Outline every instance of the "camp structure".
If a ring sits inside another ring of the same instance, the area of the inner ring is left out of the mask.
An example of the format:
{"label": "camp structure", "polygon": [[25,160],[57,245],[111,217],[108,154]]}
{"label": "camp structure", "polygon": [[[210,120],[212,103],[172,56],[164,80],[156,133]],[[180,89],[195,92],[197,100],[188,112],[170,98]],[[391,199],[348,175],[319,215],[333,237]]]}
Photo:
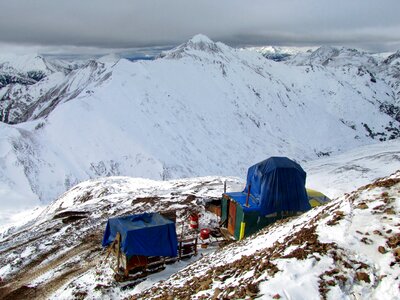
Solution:
{"label": "camp structure", "polygon": [[306,190],[307,192],[309,202],[312,208],[313,207],[319,206],[325,204],[330,201],[331,201],[331,199],[327,197],[327,196],[320,192],[312,189],[307,188]]}
{"label": "camp structure", "polygon": [[236,192],[224,193],[222,197],[221,210],[221,221],[222,227],[225,227],[230,235],[239,240],[278,220],[283,218],[300,214],[312,208],[309,203],[305,187],[306,173],[299,164],[285,157],[272,157],[252,166],[248,169],[246,187],[242,192]]}
{"label": "camp structure", "polygon": [[[102,247],[108,247],[108,254],[113,253],[117,258],[117,263],[115,268],[117,279],[122,277],[126,278],[132,273],[146,276],[148,272],[154,270],[159,266],[163,267],[165,262],[170,260],[174,261],[182,256],[182,251],[186,251],[183,254],[191,253],[177,237],[175,223],[171,220],[157,213],[145,213],[141,214],[110,218],[107,223],[102,242]],[[190,250],[196,251],[196,246],[193,242]]]}

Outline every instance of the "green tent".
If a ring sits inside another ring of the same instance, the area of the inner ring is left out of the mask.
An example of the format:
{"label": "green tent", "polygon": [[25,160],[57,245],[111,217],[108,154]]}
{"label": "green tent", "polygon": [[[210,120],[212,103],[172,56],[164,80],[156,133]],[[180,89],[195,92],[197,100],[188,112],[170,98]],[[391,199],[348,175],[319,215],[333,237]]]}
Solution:
{"label": "green tent", "polygon": [[[239,197],[247,197],[242,193],[229,193],[229,195],[223,193],[221,215],[221,221],[224,227],[226,227],[228,231],[235,239],[239,240],[254,233],[260,229],[283,217],[275,214],[266,217],[260,216],[258,208],[251,196],[249,202],[249,207],[242,205],[241,201],[237,201]],[[232,198],[232,194],[236,194],[236,198]]]}

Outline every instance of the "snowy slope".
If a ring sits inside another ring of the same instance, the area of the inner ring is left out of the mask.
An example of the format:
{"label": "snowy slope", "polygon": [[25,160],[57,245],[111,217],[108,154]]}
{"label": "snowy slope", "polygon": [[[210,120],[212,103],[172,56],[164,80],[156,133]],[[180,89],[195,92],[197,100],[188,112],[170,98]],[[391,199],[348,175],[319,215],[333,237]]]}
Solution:
{"label": "snowy slope", "polygon": [[395,140],[382,143],[365,146],[331,157],[326,157],[308,162],[302,165],[307,173],[307,187],[314,189],[323,191],[328,196],[332,198],[341,196],[345,193],[349,193],[359,187],[369,183],[387,175],[395,172],[400,169],[400,140]]}
{"label": "snowy slope", "polygon": [[355,74],[369,78],[371,83],[375,83],[380,80],[393,89],[388,93],[389,99],[382,98],[378,95],[371,97],[380,102],[380,110],[386,112],[399,121],[400,117],[399,103],[400,103],[400,51],[389,55],[372,54],[359,50],[340,47],[323,46],[311,52],[307,52],[299,53],[287,59],[286,63],[290,65],[317,67],[323,67],[333,73],[340,74]]}
{"label": "snowy slope", "polygon": [[270,59],[276,61],[285,61],[290,59],[291,57],[296,55],[300,53],[303,53],[314,50],[317,48],[315,47],[288,47],[268,46],[263,46],[259,47],[250,47],[244,48],[252,51],[256,51],[262,54],[265,58]]}
{"label": "snowy slope", "polygon": [[[382,103],[393,103],[392,88],[381,79],[372,82],[369,73],[357,73],[353,68],[348,72],[333,72],[322,66],[294,66],[267,60],[261,54],[249,51],[233,49],[221,43],[215,43],[204,36],[198,35],[186,43],[162,55],[157,60],[133,62],[123,59],[108,58],[90,62],[66,75],[56,72],[25,89],[35,95],[26,107],[19,106],[22,122],[11,126],[0,123],[2,132],[0,164],[8,167],[0,169],[2,193],[10,196],[0,199],[1,205],[12,205],[14,198],[25,198],[27,202],[49,202],[77,183],[87,179],[102,176],[122,175],[160,179],[213,175],[225,175],[244,176],[248,166],[272,155],[285,155],[300,161],[309,160],[399,136],[399,123],[379,108]],[[14,197],[10,191],[23,191]]]}
{"label": "snowy slope", "polygon": [[[2,55],[0,58],[0,121],[10,124],[14,124],[45,116],[60,103],[73,99],[94,80],[101,81],[99,77],[104,69],[105,62],[101,58],[97,61],[92,61],[86,62],[80,61],[74,62],[62,61],[55,59],[48,59],[35,55],[12,56]],[[1,64],[1,60],[7,61]]]}
{"label": "snowy slope", "polygon": [[352,297],[356,299],[398,299],[399,292],[400,260],[400,234],[399,225],[400,195],[400,171],[394,174],[361,188],[354,192],[296,218],[279,222],[244,240],[230,245],[221,250],[206,256],[170,277],[138,295],[134,295],[131,299],[253,299],[256,297],[263,299],[348,299]]}
{"label": "snowy slope", "polygon": [[[387,83],[393,88],[397,101],[397,105],[400,101],[400,50],[397,51],[397,52],[388,56],[383,62],[380,69],[382,73],[386,78]],[[397,112],[400,117],[400,114],[398,110],[397,111]]]}
{"label": "snowy slope", "polygon": [[[101,250],[100,243],[106,220],[113,216],[151,211],[177,210],[179,231],[182,227],[179,222],[187,219],[188,207],[203,211],[204,200],[220,197],[223,190],[223,182],[227,180],[227,191],[240,191],[244,186],[244,182],[236,178],[210,177],[163,181],[123,177],[110,177],[87,181],[75,186],[52,203],[26,219],[26,224],[0,230],[0,259],[3,263],[0,269],[0,294],[16,298],[36,298],[69,299],[84,295],[89,299],[118,299],[142,293],[142,297],[147,298],[170,293],[184,299],[187,294],[200,296],[217,294],[229,298],[247,293],[251,299],[258,294],[268,299],[277,293],[284,299],[320,299],[320,295],[326,294],[329,299],[346,298],[352,294],[356,297],[377,299],[379,295],[384,295],[386,299],[395,299],[398,283],[399,270],[398,262],[390,266],[396,260],[393,254],[393,236],[399,235],[400,185],[400,173],[350,194],[351,185],[366,184],[378,174],[384,174],[400,164],[398,140],[371,146],[339,156],[336,162],[331,158],[324,158],[304,166],[309,173],[307,184],[318,182],[321,191],[334,189],[350,193],[300,217],[270,227],[257,235],[227,247],[203,258],[183,271],[179,271],[195,260],[175,264],[159,274],[152,275],[145,281],[128,289],[114,281],[110,263],[104,261],[106,253]],[[200,228],[216,225],[217,220],[204,212],[200,222]],[[360,180],[356,163],[361,166],[370,165]]]}
{"label": "snowy slope", "polygon": [[376,56],[360,50],[342,47],[323,46],[318,48],[313,51],[303,52],[298,53],[293,57],[287,61],[288,64],[303,65],[321,65],[329,67],[342,67],[346,66],[353,67],[366,66],[364,67],[370,68],[377,67],[380,62]]}
{"label": "snowy slope", "polygon": [[[226,179],[228,190],[238,190],[242,185],[236,178],[208,177],[169,181],[155,181],[137,178],[119,177],[109,177],[84,182],[74,187],[40,212],[38,216],[25,224],[16,228],[10,228],[0,233],[0,291],[0,300],[3,295],[12,298],[42,297],[46,299],[56,292],[62,291],[65,284],[78,279],[72,286],[78,287],[71,292],[79,292],[79,287],[83,284],[91,288],[106,281],[110,286],[96,293],[98,299],[102,293],[111,295],[124,293],[118,284],[114,283],[113,275],[108,263],[103,262],[105,253],[101,247],[101,240],[107,219],[114,216],[145,212],[176,210],[178,223],[187,220],[190,210],[197,210],[204,213],[200,225],[211,220],[204,210],[204,200],[220,196],[223,191],[224,182]],[[104,276],[98,277],[96,274],[100,269],[104,271]],[[63,299],[75,298],[72,294]],[[63,297],[54,296],[56,300]],[[25,284],[32,288],[24,288]],[[88,279],[80,280],[81,276]],[[182,226],[177,226],[180,231]]]}

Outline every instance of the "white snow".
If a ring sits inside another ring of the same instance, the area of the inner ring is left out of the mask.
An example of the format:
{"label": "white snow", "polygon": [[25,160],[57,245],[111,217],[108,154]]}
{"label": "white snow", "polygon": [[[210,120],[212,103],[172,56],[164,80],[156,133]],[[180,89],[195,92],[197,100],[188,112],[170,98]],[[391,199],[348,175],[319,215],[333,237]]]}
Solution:
{"label": "white snow", "polygon": [[[398,209],[400,209],[399,185],[400,171],[380,181],[388,183],[388,187],[371,186],[357,190],[326,205],[312,210],[283,224],[276,224],[265,229],[256,235],[211,254],[177,273],[165,281],[157,283],[149,293],[138,295],[139,299],[154,298],[167,295],[176,295],[180,292],[191,290],[190,298],[199,299],[201,295],[224,297],[238,297],[234,291],[238,292],[250,282],[259,286],[258,298],[270,299],[279,295],[279,299],[320,299],[325,292],[327,299],[381,299],[398,299],[398,288],[400,269],[392,247],[388,243],[389,239],[399,235],[399,222]],[[299,244],[295,241],[303,230],[309,230],[316,226],[317,242],[322,244],[313,248],[315,244],[310,236],[304,240],[304,244]],[[211,274],[212,288],[204,290],[190,289],[197,281],[207,280],[207,274]],[[275,264],[279,271],[271,273],[267,270],[256,276],[257,268],[266,262]],[[291,249],[293,254],[295,249],[307,251],[305,257],[286,257]],[[249,271],[241,269],[240,261],[246,268],[246,261],[254,261],[254,266]],[[342,217],[332,223],[333,218],[341,213]],[[328,246],[326,253],[321,248],[324,244]],[[283,246],[281,255],[279,255],[279,245]],[[384,247],[384,253],[377,248]],[[255,276],[249,276],[253,270]],[[390,179],[396,180],[390,184]],[[393,213],[387,210],[394,209]],[[365,202],[369,207],[365,208]]]}
{"label": "white snow", "polygon": [[[102,264],[99,249],[90,260],[97,264],[80,275],[69,280],[52,295],[52,299],[70,299],[77,291],[85,292],[88,299],[111,299],[122,298],[141,293],[154,286],[184,287],[193,276],[201,277],[206,275],[210,268],[225,267],[247,256],[249,260],[271,247],[275,247],[277,242],[284,243],[286,239],[303,228],[307,228],[313,219],[317,219],[317,232],[320,243],[335,243],[348,261],[355,260],[354,270],[360,267],[361,262],[369,265],[372,269],[368,272],[374,289],[366,283],[354,281],[351,287],[347,285],[343,290],[339,285],[331,286],[327,294],[329,299],[345,299],[351,293],[358,296],[375,298],[382,294],[391,299],[396,299],[393,280],[400,275],[398,268],[389,268],[393,255],[389,250],[385,255],[377,251],[378,246],[385,246],[388,229],[395,235],[398,231],[397,225],[400,221],[398,215],[392,215],[391,219],[382,219],[382,214],[373,214],[377,207],[385,204],[381,197],[386,189],[376,187],[372,190],[363,190],[337,199],[327,205],[312,210],[305,214],[286,223],[275,225],[257,235],[226,247],[215,252],[215,246],[203,251],[204,257],[199,256],[190,261],[178,263],[167,267],[164,271],[150,276],[134,288],[122,289],[123,285],[115,284],[109,262]],[[221,196],[224,180],[228,181],[228,191],[237,191],[243,189],[244,181],[233,178],[209,177],[164,181],[155,181],[146,179],[123,177],[109,177],[84,182],[74,187],[42,211],[35,220],[3,232],[3,251],[9,245],[21,244],[32,238],[26,247],[4,256],[8,263],[0,271],[1,276],[7,277],[24,264],[55,247],[60,243],[67,243],[62,250],[55,251],[35,268],[40,267],[64,257],[65,261],[30,281],[32,286],[40,286],[54,278],[60,276],[67,266],[82,264],[83,269],[86,263],[82,261],[79,255],[69,257],[67,253],[80,246],[80,236],[89,234],[105,217],[147,210],[159,210],[166,205],[170,210],[173,206],[181,210],[184,206],[181,202],[188,195],[195,195],[199,200]],[[277,293],[284,299],[320,299],[319,282],[321,274],[334,268],[338,264],[328,255],[315,253],[304,260],[278,258],[273,260],[280,271],[273,276],[265,273],[259,277],[261,298],[271,298]],[[326,178],[331,175],[332,180],[338,184],[351,180],[354,175],[351,168],[343,168],[339,176],[348,180],[336,181],[331,169],[323,170],[327,160],[337,168],[348,166],[349,160],[354,159],[365,164],[374,157],[389,157],[384,155],[396,142],[389,142],[386,147],[363,147],[356,156],[353,151],[347,156],[341,155],[335,163],[333,158],[321,159],[313,163],[314,175]],[[199,291],[194,298],[213,294],[216,288],[223,290],[229,286],[236,286],[240,282],[250,282],[256,278],[253,270],[243,271],[239,278],[231,277],[223,281],[215,281],[208,290]],[[50,230],[63,224],[56,215],[68,211],[88,213],[90,222],[85,221],[79,226],[66,224],[54,232]],[[400,205],[397,188],[392,188],[386,196],[390,199],[396,199],[393,203],[395,211],[400,210]],[[203,212],[200,221],[201,227],[207,227],[214,221],[209,213]],[[334,211],[341,211],[344,216],[335,226],[327,224],[335,215]],[[161,197],[154,205],[146,206],[138,198]],[[385,172],[387,166],[381,163],[376,165],[369,175],[372,179],[376,172]],[[293,244],[282,251],[282,256],[288,255],[303,245]],[[51,235],[45,237],[46,244],[34,237],[50,231]],[[356,271],[345,271],[346,276],[352,281]],[[364,210],[357,207],[362,202],[366,202],[370,208]],[[381,280],[377,288],[376,283],[380,275],[390,275]],[[359,241],[363,237],[368,237],[367,244]],[[331,275],[324,280],[336,280]],[[377,230],[384,235],[376,235]],[[11,244],[9,236],[14,236]],[[135,201],[142,204],[136,206]],[[185,216],[179,215],[180,220]],[[398,174],[392,178],[398,178]]]}
{"label": "white snow", "polygon": [[45,62],[42,57],[38,54],[26,54],[20,55],[9,53],[2,53],[0,56],[0,65],[2,65],[2,68],[11,68],[19,72],[25,73],[26,72],[35,70],[38,71],[42,71],[48,74],[49,70]]}
{"label": "white snow", "polygon": [[[248,166],[273,155],[288,156],[299,161],[307,172],[307,187],[319,190],[332,198],[341,197],[333,202],[346,216],[334,227],[320,221],[317,231],[321,242],[333,243],[346,250],[344,254],[372,267],[368,272],[375,289],[370,289],[367,283],[357,282],[343,290],[337,285],[330,288],[328,298],[366,297],[395,299],[397,295],[394,289],[400,270],[388,267],[393,253],[379,254],[376,247],[385,245],[385,236],[369,234],[377,230],[397,232],[398,216],[385,221],[371,211],[385,203],[378,199],[384,190],[362,191],[357,196],[358,202],[365,201],[370,207],[365,210],[358,209],[343,195],[400,169],[400,140],[377,142],[381,139],[389,139],[400,127],[395,119],[382,111],[383,104],[395,107],[399,104],[398,59],[397,54],[381,56],[347,48],[322,47],[312,52],[292,50],[298,53],[284,63],[274,63],[253,50],[235,50],[221,43],[215,43],[203,35],[197,35],[187,42],[151,61],[132,62],[112,55],[75,66],[52,63],[37,55],[0,57],[1,71],[16,74],[35,70],[44,72],[47,76],[35,84],[14,83],[0,89],[1,106],[14,101],[19,104],[10,116],[16,120],[21,118],[25,121],[14,125],[0,123],[0,228],[1,251],[9,246],[7,237],[15,234],[20,242],[44,232],[52,232],[51,239],[44,243],[32,242],[22,251],[1,256],[9,262],[0,268],[0,277],[11,275],[23,264],[54,247],[67,236],[72,237],[65,251],[77,243],[80,233],[72,231],[73,225],[62,225],[57,232],[50,231],[62,223],[55,214],[66,211],[90,212],[90,218],[99,222],[107,216],[135,211],[153,210],[166,205],[180,209],[185,206],[179,202],[190,193],[202,198],[220,197],[223,180],[228,179],[228,190],[242,190]],[[332,257],[321,255],[317,258],[276,260],[281,271],[260,284],[262,297],[269,298],[278,293],[285,299],[319,299],[318,276],[333,265]],[[183,271],[196,268],[196,276],[206,276],[208,260],[214,261],[213,266],[224,266],[247,255],[251,256],[281,241],[322,211],[318,208],[282,226],[277,226],[219,254],[211,254]],[[104,277],[100,279],[93,267],[57,291],[53,298],[68,299],[83,285],[90,291],[89,298],[118,298],[141,292],[185,267],[187,263],[178,263],[126,292],[114,287],[104,294],[93,290],[99,282],[110,282],[111,271],[103,265]],[[43,274],[32,283],[39,285],[58,275],[66,264],[78,263],[72,259]],[[164,197],[153,207],[144,207],[142,202],[134,203],[133,199],[155,195]],[[223,288],[236,283],[238,279],[230,278],[224,282],[215,282],[209,290],[201,291],[197,296],[212,294],[216,287]],[[168,280],[178,287],[191,278],[173,276]],[[397,213],[400,205],[397,191],[390,190],[390,197],[394,198],[393,206]],[[200,223],[202,227],[214,221],[210,214],[204,213]],[[233,177],[206,177],[168,181],[168,179],[211,175],[237,176]],[[250,271],[241,275],[241,280],[249,281],[254,274]],[[360,227],[363,234],[368,233],[366,244],[360,242]],[[298,246],[291,246],[285,250],[286,256]],[[178,201],[173,195],[178,189],[180,194]],[[271,48],[264,51],[284,51]]]}
{"label": "white snow", "polygon": [[[221,43],[215,43],[199,34],[184,44],[163,54],[161,58],[151,61],[134,62],[109,56],[88,63],[68,73],[55,72],[36,84],[27,87],[27,92],[23,92],[22,86],[12,88],[21,92],[26,102],[37,103],[29,118],[38,120],[6,127],[12,138],[2,140],[3,148],[8,150],[8,156],[0,155],[0,164],[4,165],[0,181],[0,193],[7,194],[11,201],[26,202],[28,206],[39,199],[46,204],[68,189],[81,181],[102,176],[121,175],[154,179],[164,179],[213,175],[245,176],[247,167],[272,155],[285,156],[301,161],[310,161],[324,154],[334,154],[377,142],[369,137],[364,123],[374,132],[385,132],[387,138],[391,134],[384,129],[392,122],[393,127],[399,127],[397,121],[379,110],[380,102],[393,103],[392,88],[378,78],[377,83],[371,83],[369,75],[357,75],[358,67],[349,65],[345,71],[338,67],[300,66],[271,62],[253,51],[233,49]],[[345,55],[348,62],[370,56],[363,53],[350,55],[351,51]],[[0,123],[0,131],[7,125]]]}
{"label": "white snow", "polygon": [[330,258],[324,257],[319,261],[312,259],[304,260],[290,259],[279,261],[277,265],[280,270],[282,270],[279,275],[269,279],[260,286],[260,293],[263,299],[270,299],[277,294],[281,295],[282,299],[311,300],[313,299],[318,300],[320,299],[318,283],[319,275],[333,264],[333,260]]}
{"label": "white snow", "polygon": [[303,167],[307,173],[307,187],[318,190],[322,192],[331,198],[339,197],[345,193],[348,193],[379,178],[386,176],[400,169],[400,140],[394,140],[387,142],[365,146],[334,156],[310,161],[304,164]]}

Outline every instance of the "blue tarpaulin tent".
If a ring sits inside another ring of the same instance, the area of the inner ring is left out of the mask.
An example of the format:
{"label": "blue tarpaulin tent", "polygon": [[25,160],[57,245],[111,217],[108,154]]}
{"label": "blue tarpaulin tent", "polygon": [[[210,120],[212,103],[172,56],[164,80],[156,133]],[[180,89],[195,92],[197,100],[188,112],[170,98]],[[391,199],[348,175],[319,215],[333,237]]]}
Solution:
{"label": "blue tarpaulin tent", "polygon": [[250,194],[259,207],[261,215],[268,215],[276,212],[289,211],[306,211],[311,208],[305,187],[306,173],[300,165],[286,157],[271,157],[252,166],[248,170],[246,186],[243,192],[247,194],[250,186]]}
{"label": "blue tarpaulin tent", "polygon": [[175,226],[174,222],[156,213],[145,213],[141,214],[112,218],[108,220],[102,243],[103,247],[110,245],[115,239],[119,231],[121,238],[121,250],[128,258],[134,255],[151,256],[159,256],[176,257],[178,244]]}
{"label": "blue tarpaulin tent", "polygon": [[248,170],[246,186],[243,192],[232,192],[223,194],[221,214],[221,222],[226,225],[228,230],[236,239],[240,239],[284,217],[293,216],[311,209],[305,187],[306,174],[299,164],[285,157],[272,157],[250,167]]}

